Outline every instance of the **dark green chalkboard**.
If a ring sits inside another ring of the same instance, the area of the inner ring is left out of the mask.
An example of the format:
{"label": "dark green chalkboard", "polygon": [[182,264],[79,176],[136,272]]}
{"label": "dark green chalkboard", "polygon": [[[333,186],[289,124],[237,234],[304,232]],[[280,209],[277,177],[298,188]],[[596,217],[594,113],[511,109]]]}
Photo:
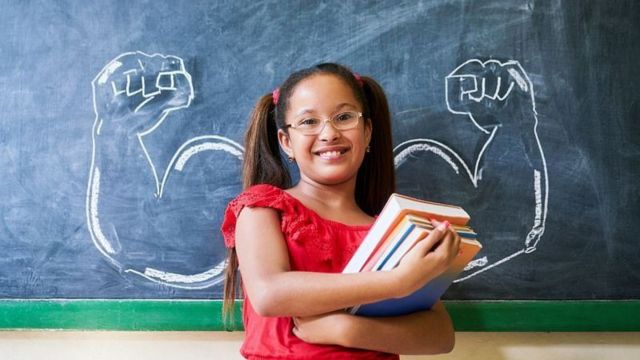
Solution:
{"label": "dark green chalkboard", "polygon": [[477,259],[445,295],[459,330],[637,330],[640,271],[640,249],[636,236],[640,210],[640,66],[640,26],[637,0],[557,1],[553,0],[481,1],[324,1],[320,2],[238,1],[84,1],[4,1],[0,13],[0,296],[0,328],[179,330],[223,330],[219,319],[224,249],[219,229],[225,204],[239,192],[245,121],[256,99],[280,84],[290,71],[325,61],[338,61],[378,80],[389,94],[399,193],[463,206],[468,212],[484,246]]}

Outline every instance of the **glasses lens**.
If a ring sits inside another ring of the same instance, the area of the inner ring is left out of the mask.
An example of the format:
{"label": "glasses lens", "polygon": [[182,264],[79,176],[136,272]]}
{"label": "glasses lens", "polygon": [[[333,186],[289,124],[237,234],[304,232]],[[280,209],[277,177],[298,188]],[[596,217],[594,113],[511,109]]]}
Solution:
{"label": "glasses lens", "polygon": [[344,130],[350,129],[355,127],[358,123],[359,116],[360,116],[358,112],[348,111],[350,112],[345,112],[337,114],[332,120],[333,124],[337,129]]}
{"label": "glasses lens", "polygon": [[322,121],[318,119],[312,118],[306,118],[297,122],[296,127],[301,133],[306,134],[313,134],[319,131],[322,126]]}

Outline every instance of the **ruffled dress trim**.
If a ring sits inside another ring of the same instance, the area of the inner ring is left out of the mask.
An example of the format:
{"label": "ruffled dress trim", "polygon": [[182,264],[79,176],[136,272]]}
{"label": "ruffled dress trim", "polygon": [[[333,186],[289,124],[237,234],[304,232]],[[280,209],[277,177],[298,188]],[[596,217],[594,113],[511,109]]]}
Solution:
{"label": "ruffled dress trim", "polygon": [[[350,225],[324,218],[312,210],[308,208],[299,200],[280,188],[267,184],[259,184],[247,189],[230,202],[226,210],[221,230],[223,235],[226,247],[231,248],[235,246],[235,231],[237,219],[244,206],[272,208],[278,211],[281,217],[281,229],[286,238],[296,243],[309,242],[317,249],[321,257],[327,259],[332,257],[335,246],[323,239],[330,237],[329,231],[368,231],[372,225]],[[356,244],[348,244],[348,251],[355,251]]]}

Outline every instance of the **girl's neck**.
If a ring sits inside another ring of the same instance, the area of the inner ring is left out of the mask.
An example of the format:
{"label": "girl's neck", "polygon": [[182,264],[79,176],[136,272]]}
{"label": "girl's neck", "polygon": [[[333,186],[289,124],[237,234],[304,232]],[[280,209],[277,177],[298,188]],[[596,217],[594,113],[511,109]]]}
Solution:
{"label": "girl's neck", "polygon": [[313,207],[321,207],[327,209],[331,209],[352,210],[359,209],[355,200],[355,179],[340,184],[332,185],[327,185],[316,183],[302,177],[295,186],[288,190],[288,192],[303,202]]}

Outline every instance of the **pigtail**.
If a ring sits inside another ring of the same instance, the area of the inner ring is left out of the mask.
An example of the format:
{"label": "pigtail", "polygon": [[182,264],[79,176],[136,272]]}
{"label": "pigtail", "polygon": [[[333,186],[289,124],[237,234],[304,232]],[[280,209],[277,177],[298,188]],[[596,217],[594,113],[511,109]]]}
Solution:
{"label": "pigtail", "polygon": [[249,121],[250,125],[245,136],[245,151],[243,167],[243,186],[245,189],[251,186],[259,184],[270,184],[285,189],[291,187],[291,180],[289,172],[282,160],[277,134],[278,130],[275,119],[275,108],[273,104],[273,98],[271,94],[267,94],[260,99],[256,105],[250,117]]}
{"label": "pigtail", "polygon": [[239,267],[237,255],[235,247],[227,248],[225,271],[224,292],[223,299],[222,316],[225,329],[232,332],[235,328],[235,298],[239,295],[240,289],[238,270]]}
{"label": "pigtail", "polygon": [[391,120],[387,98],[382,88],[374,79],[364,76],[360,77],[368,111],[364,116],[371,122],[372,132],[370,144],[370,152],[367,153],[359,170],[356,185],[356,200],[361,209],[370,215],[376,215],[381,211],[390,195],[395,191],[395,171],[393,155]]}
{"label": "pigtail", "polygon": [[[272,94],[268,94],[259,99],[249,119],[249,127],[245,136],[245,149],[243,167],[243,189],[259,184],[270,184],[284,189],[290,187],[291,181],[290,174],[281,157],[277,134],[278,130],[275,120],[275,111]],[[227,249],[224,289],[224,299],[222,312],[225,328],[231,330],[235,328],[234,307],[235,301],[241,290],[238,272],[239,265],[236,250],[233,246]]]}

